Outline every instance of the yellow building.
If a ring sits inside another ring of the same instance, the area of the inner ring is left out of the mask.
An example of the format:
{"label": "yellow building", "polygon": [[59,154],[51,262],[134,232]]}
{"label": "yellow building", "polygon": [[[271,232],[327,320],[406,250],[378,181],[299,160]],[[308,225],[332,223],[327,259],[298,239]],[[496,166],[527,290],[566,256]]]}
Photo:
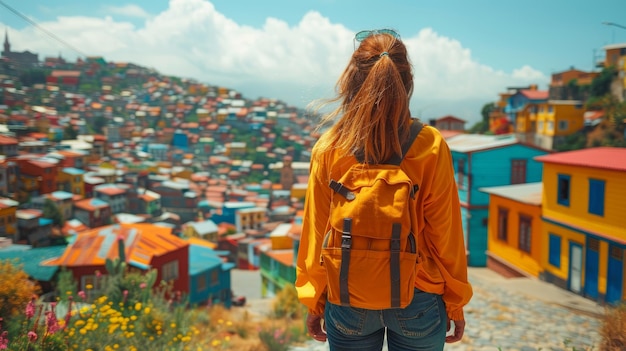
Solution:
{"label": "yellow building", "polygon": [[544,164],[543,177],[544,192],[542,206],[542,228],[544,253],[542,257],[542,264],[545,268],[544,278],[562,287],[595,300],[612,303],[625,300],[625,280],[624,253],[626,247],[626,203],[626,148],[600,147],[540,156],[534,159]]}
{"label": "yellow building", "polygon": [[18,241],[18,237],[16,213],[19,204],[20,203],[14,200],[0,197],[0,237],[6,237],[12,239],[14,243]]}
{"label": "yellow building", "polygon": [[57,189],[69,192],[78,195],[85,196],[85,191],[83,175],[84,175],[85,171],[79,169],[73,168],[62,168],[57,175]]}
{"label": "yellow building", "polygon": [[480,191],[490,194],[489,207],[487,245],[487,267],[506,276],[530,276],[538,278],[543,271],[541,263],[543,241],[541,230],[542,183],[527,183],[513,185],[481,188]]}
{"label": "yellow building", "polygon": [[294,224],[290,223],[284,223],[279,225],[270,233],[269,238],[270,236],[272,250],[282,250],[289,249],[293,248],[293,239],[290,234]]}
{"label": "yellow building", "polygon": [[535,144],[546,149],[553,149],[565,140],[566,137],[580,130],[584,127],[584,114],[585,110],[581,101],[575,100],[549,100],[548,102],[539,104],[537,106],[536,125]]}
{"label": "yellow building", "polygon": [[263,207],[255,207],[251,208],[246,208],[237,210],[235,214],[235,223],[237,232],[242,232],[246,230],[258,230],[262,229],[263,225],[267,223],[268,219],[267,213],[267,209]]}

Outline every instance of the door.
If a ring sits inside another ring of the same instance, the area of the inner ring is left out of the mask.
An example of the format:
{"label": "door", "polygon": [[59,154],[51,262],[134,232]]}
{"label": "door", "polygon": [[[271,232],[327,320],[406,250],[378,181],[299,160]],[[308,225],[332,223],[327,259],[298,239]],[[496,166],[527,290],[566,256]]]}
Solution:
{"label": "door", "polygon": [[594,238],[588,238],[587,241],[586,253],[585,262],[585,280],[584,289],[585,295],[595,300],[599,299],[598,298],[598,276],[599,254],[599,240]]}
{"label": "door", "polygon": [[623,291],[623,254],[624,250],[619,247],[611,245],[609,250],[608,273],[607,277],[606,302],[609,303],[617,303],[621,302]]}
{"label": "door", "polygon": [[570,241],[570,257],[569,272],[569,276],[568,289],[576,293],[581,293],[582,281],[582,246],[579,244]]}

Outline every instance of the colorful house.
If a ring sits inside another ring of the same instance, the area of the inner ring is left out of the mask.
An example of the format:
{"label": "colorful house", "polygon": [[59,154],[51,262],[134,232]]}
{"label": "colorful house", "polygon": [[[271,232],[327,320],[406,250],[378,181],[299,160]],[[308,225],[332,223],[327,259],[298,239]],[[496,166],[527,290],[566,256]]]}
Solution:
{"label": "colorful house", "polygon": [[83,177],[85,173],[84,170],[71,167],[65,167],[60,170],[57,177],[57,189],[72,193],[81,196],[85,197],[85,186]]}
{"label": "colorful house", "polygon": [[232,291],[231,290],[231,271],[234,267],[234,263],[224,262],[215,250],[205,246],[191,243],[189,247],[189,273],[190,283],[188,295],[190,304],[221,303],[228,308],[231,304]]}
{"label": "colorful house", "polygon": [[64,267],[72,272],[74,278],[78,283],[80,289],[96,296],[102,292],[106,284],[107,272],[105,266],[106,258],[114,259],[119,257],[119,244],[122,240],[124,244],[126,261],[129,266],[145,272],[151,269],[157,270],[157,284],[162,281],[171,282],[174,291],[189,292],[189,243],[171,234],[171,229],[150,224],[121,224],[102,227],[78,234],[74,242],[69,245],[60,257],[43,262],[42,265]]}
{"label": "colorful house", "polygon": [[626,248],[626,204],[623,200],[626,196],[626,148],[598,147],[535,157],[535,161],[543,163],[543,182],[544,186],[542,228],[544,240],[542,244],[546,251],[543,256],[545,271],[543,278],[548,281],[594,300],[614,303],[624,301],[626,290],[624,284],[625,279],[624,252]]}
{"label": "colorful house", "polygon": [[19,181],[19,168],[16,162],[0,158],[0,195],[4,196],[13,197],[18,193]]}
{"label": "colorful house", "polygon": [[185,224],[183,231],[183,235],[188,238],[200,238],[214,243],[218,243],[218,228],[216,224],[211,220],[204,220],[206,221],[194,222],[189,222]]}
{"label": "colorful house", "polygon": [[20,174],[36,177],[38,181],[38,188],[39,194],[43,194],[50,193],[56,190],[56,179],[58,171],[58,164],[39,159],[17,159],[19,166]]}
{"label": "colorful house", "polygon": [[59,211],[64,220],[72,219],[73,215],[73,194],[68,192],[62,191],[56,191],[51,193],[42,195],[38,197],[33,198],[31,202],[34,208],[42,210],[44,209],[46,200],[52,201]]}
{"label": "colorful house", "polygon": [[482,188],[478,190],[490,194],[489,201],[487,267],[505,276],[513,277],[528,276],[538,278],[542,271],[543,239],[541,235],[541,226],[542,182]]}
{"label": "colorful house", "polygon": [[16,212],[19,205],[19,202],[13,200],[8,198],[4,198],[0,197],[0,237],[5,237],[10,238],[14,242],[18,241],[17,233],[17,223]]}
{"label": "colorful house", "polygon": [[108,183],[95,186],[94,191],[94,197],[95,197],[109,204],[113,214],[117,214],[129,211],[128,210],[127,189],[120,185]]}
{"label": "colorful house", "polygon": [[617,78],[613,87],[615,90],[614,92],[622,101],[626,99],[626,43],[619,43],[605,46],[603,49],[605,50],[605,59],[601,66],[608,67],[612,67],[616,68],[618,80]]}
{"label": "colorful house", "polygon": [[16,156],[18,153],[18,140],[14,138],[2,135],[0,135],[0,155],[4,155],[9,157]]}
{"label": "colorful house", "polygon": [[540,181],[542,172],[541,164],[532,158],[550,152],[531,145],[522,143],[511,134],[499,136],[468,134],[462,134],[446,139],[452,154],[461,206],[465,242],[468,252],[468,263],[472,266],[485,266],[487,261],[487,229],[489,213],[489,195],[479,190],[479,188],[536,182]]}
{"label": "colorful house", "polygon": [[94,228],[104,226],[110,224],[111,222],[112,213],[110,205],[106,202],[96,198],[89,198],[74,202],[74,217],[90,228]]}
{"label": "colorful house", "polygon": [[[527,111],[528,106],[546,102],[549,96],[549,92],[537,90],[537,85],[531,85],[530,87],[523,89],[518,88],[516,92],[509,96],[504,111],[507,116],[509,121],[515,129],[514,132],[518,132],[517,127],[518,127],[517,121],[518,113],[521,112]],[[518,131],[521,133],[524,131]]]}
{"label": "colorful house", "polygon": [[534,144],[546,149],[554,149],[564,142],[566,137],[584,128],[584,118],[585,110],[583,106],[583,102],[576,100],[550,100],[537,106],[535,140]]}
{"label": "colorful house", "polygon": [[465,125],[467,121],[451,115],[447,115],[434,120],[434,123],[431,122],[431,126],[432,125],[439,130],[465,131]]}

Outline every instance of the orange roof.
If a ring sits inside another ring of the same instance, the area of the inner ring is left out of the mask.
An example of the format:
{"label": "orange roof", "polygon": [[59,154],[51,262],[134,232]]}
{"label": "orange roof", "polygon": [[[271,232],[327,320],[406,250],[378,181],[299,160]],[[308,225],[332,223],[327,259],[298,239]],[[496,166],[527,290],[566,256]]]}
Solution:
{"label": "orange roof", "polygon": [[271,250],[266,252],[267,255],[277,261],[287,266],[292,266],[293,264],[293,250],[289,249],[290,250]]}
{"label": "orange roof", "polygon": [[140,224],[118,224],[101,227],[78,234],[74,243],[69,245],[62,256],[42,263],[47,266],[67,266],[71,267],[82,266],[100,266],[105,264],[106,257],[112,259],[118,257],[118,250],[119,240],[124,240],[126,257],[129,264],[140,268],[148,268],[151,264],[153,258],[190,245],[186,241],[177,237],[171,233],[171,228],[142,223]]}
{"label": "orange roof", "polygon": [[0,145],[17,145],[18,143],[17,139],[0,135]]}
{"label": "orange roof", "polygon": [[50,75],[50,77],[80,77],[81,73],[81,71],[66,70],[53,70]]}
{"label": "orange roof", "polygon": [[548,99],[549,95],[549,93],[547,90],[543,91],[534,90],[530,90],[526,89],[528,90],[521,90],[520,92],[529,99],[534,100],[544,100]]}

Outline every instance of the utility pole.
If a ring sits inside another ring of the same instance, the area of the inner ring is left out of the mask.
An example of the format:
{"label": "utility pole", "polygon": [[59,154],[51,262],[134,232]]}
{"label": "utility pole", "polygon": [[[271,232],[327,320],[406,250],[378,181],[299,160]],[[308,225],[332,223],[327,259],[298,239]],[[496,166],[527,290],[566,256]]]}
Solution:
{"label": "utility pole", "polygon": [[[626,30],[626,26],[612,22],[604,21],[606,22],[602,22],[603,25],[612,26],[620,28]],[[615,32],[613,32],[612,35],[612,43],[615,43]]]}

